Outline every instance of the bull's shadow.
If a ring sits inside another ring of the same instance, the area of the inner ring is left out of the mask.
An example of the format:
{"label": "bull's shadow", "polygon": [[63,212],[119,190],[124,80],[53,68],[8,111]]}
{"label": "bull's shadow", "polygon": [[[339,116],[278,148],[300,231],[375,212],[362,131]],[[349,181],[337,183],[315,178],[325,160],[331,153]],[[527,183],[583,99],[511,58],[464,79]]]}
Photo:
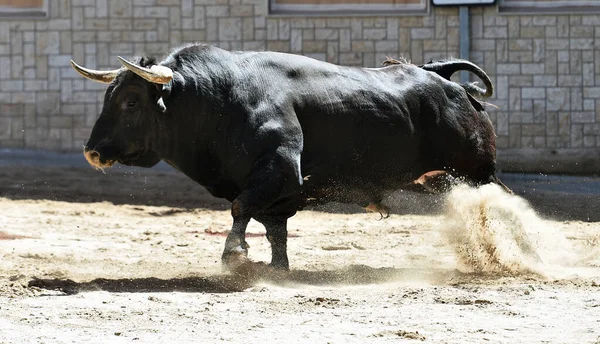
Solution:
{"label": "bull's shadow", "polygon": [[[50,290],[60,291],[68,295],[89,291],[99,291],[133,293],[165,292],[224,293],[240,292],[262,283],[287,287],[300,288],[304,286],[332,286],[365,285],[389,283],[404,283],[417,281],[440,285],[478,284],[510,276],[502,274],[463,273],[456,270],[440,269],[394,268],[375,268],[363,265],[353,265],[335,270],[316,271],[302,270],[293,270],[289,272],[275,271],[260,263],[252,263],[251,269],[242,269],[235,274],[228,274],[166,279],[152,278],[96,279],[86,282],[77,282],[67,279],[34,279],[29,282],[29,286]],[[538,278],[532,275],[524,277],[533,278]]]}

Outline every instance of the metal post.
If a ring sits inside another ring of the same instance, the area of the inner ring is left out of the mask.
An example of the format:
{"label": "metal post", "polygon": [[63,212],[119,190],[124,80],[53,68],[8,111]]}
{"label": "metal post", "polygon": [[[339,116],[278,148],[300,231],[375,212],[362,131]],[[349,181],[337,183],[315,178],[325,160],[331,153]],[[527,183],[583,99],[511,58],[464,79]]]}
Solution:
{"label": "metal post", "polygon": [[[462,59],[469,60],[470,42],[470,37],[469,33],[470,29],[469,16],[469,6],[459,6],[459,36],[460,58]],[[461,71],[460,75],[460,79],[461,83],[469,82],[469,73],[465,71]]]}

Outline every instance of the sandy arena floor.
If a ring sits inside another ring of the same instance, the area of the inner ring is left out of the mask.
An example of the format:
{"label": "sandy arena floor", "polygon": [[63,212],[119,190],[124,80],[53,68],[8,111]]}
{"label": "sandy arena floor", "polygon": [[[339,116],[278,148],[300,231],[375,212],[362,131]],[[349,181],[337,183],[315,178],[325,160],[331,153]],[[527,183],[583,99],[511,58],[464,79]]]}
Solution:
{"label": "sandy arena floor", "polygon": [[[118,168],[103,174],[92,169],[45,166],[0,166],[0,343],[124,342],[157,343],[188,342],[370,343],[401,342],[462,343],[600,343],[600,221],[600,197],[594,194],[568,193],[521,182],[514,187],[547,219],[540,219],[520,197],[503,195],[493,188],[478,190],[459,189],[444,197],[419,197],[401,194],[389,199],[395,213],[385,220],[354,207],[334,206],[300,213],[290,220],[288,250],[292,271],[288,274],[275,273],[257,264],[238,276],[221,273],[220,256],[231,221],[227,203],[215,199],[181,174],[163,170],[134,170]],[[262,227],[253,221],[249,229],[250,259],[257,262],[270,261],[270,249]]]}

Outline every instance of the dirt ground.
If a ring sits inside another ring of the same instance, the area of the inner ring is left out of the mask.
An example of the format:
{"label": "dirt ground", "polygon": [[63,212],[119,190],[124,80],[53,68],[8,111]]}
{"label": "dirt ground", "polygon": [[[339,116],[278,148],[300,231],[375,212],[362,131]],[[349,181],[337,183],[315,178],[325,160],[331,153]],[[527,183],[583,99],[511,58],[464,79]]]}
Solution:
{"label": "dirt ground", "polygon": [[[186,342],[372,343],[403,342],[457,343],[600,343],[600,196],[589,192],[568,193],[535,180],[506,182],[531,203],[536,214],[522,198],[500,194],[494,189],[458,189],[443,197],[396,194],[388,200],[394,211],[388,220],[354,207],[335,205],[299,213],[289,221],[288,250],[292,272],[274,272],[257,263],[237,275],[221,272],[220,256],[231,221],[227,203],[213,198],[186,177],[172,171],[116,168],[103,174],[90,168],[55,166],[0,166],[0,343],[123,342],[157,343]],[[262,227],[253,221],[248,229],[249,257],[254,262],[270,261],[270,249]]]}

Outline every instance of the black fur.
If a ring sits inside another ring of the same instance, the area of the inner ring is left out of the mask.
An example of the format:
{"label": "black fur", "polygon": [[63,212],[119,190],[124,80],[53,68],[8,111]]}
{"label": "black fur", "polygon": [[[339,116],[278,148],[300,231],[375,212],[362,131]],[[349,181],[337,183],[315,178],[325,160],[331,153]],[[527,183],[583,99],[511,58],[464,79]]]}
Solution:
{"label": "black fur", "polygon": [[[212,194],[232,201],[233,229],[227,240],[223,260],[228,265],[233,258],[247,253],[244,237],[245,228],[251,217],[264,224],[273,250],[273,266],[288,268],[285,246],[286,220],[307,204],[333,201],[363,204],[380,201],[392,191],[405,187],[424,173],[433,170],[446,170],[476,184],[495,181],[495,136],[488,114],[471,100],[462,86],[445,79],[456,65],[430,63],[420,67],[404,64],[369,69],[338,66],[301,56],[271,52],[229,52],[207,45],[192,45],[176,50],[160,63],[175,71],[172,83],[164,86],[152,85],[129,71],[122,72],[108,88],[102,113],[93,130],[86,148],[97,150],[101,159],[148,167],[164,160],[202,185]],[[137,63],[147,67],[155,63],[154,59],[140,58]],[[477,67],[478,75],[488,77]]]}

